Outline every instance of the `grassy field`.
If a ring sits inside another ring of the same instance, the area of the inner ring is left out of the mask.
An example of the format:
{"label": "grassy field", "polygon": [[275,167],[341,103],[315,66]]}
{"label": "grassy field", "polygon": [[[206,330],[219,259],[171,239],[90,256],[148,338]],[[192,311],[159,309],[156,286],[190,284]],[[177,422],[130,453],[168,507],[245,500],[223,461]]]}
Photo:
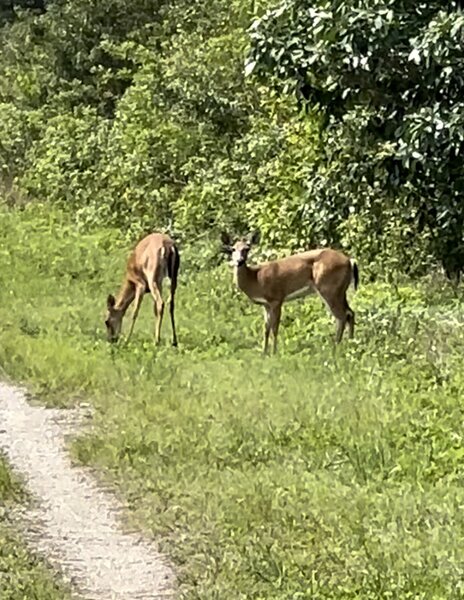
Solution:
{"label": "grassy field", "polygon": [[10,473],[4,461],[0,455],[0,599],[5,600],[65,600],[68,596],[65,588],[55,583],[51,574],[43,564],[28,553],[18,536],[13,533],[11,527],[6,525],[6,516],[9,509],[19,502],[25,502],[25,495],[19,483]]}
{"label": "grassy field", "polygon": [[367,285],[363,283],[351,302],[358,315],[357,338],[333,352],[333,324],[317,298],[285,307],[279,356],[265,359],[260,355],[262,314],[234,290],[227,264],[212,267],[214,251],[204,243],[182,249],[181,282],[177,302],[179,349],[171,349],[168,322],[159,348],[154,347],[152,303],[147,297],[130,344],[111,346],[105,342],[103,323],[106,295],[119,287],[128,247],[117,231],[102,230],[87,234],[77,229],[62,215],[38,206],[19,212],[0,211],[0,363],[5,377],[24,382],[45,402],[64,407],[85,399],[96,409],[95,429],[72,446],[76,459],[96,467],[130,502],[132,520],[154,534],[178,568],[181,597],[200,600],[257,599],[267,600],[416,598],[441,599],[464,598],[464,512],[463,375],[464,331],[463,294],[440,281]]}

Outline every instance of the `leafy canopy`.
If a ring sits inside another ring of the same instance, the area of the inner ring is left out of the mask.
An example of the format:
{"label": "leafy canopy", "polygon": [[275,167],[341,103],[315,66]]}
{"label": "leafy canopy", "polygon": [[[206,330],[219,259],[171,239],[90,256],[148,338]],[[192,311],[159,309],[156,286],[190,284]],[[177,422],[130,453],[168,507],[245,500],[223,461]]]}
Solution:
{"label": "leafy canopy", "polygon": [[276,76],[286,90],[291,90],[302,100],[322,106],[328,118],[329,127],[338,132],[328,138],[328,157],[349,153],[354,163],[360,165],[359,169],[349,170],[349,159],[343,174],[344,189],[357,188],[361,174],[390,188],[403,210],[413,216],[416,232],[421,233],[426,226],[434,239],[431,246],[450,270],[458,269],[464,260],[463,232],[464,206],[461,199],[464,188],[462,157],[464,134],[464,17],[457,2],[432,1],[412,3],[406,0],[342,1],[285,0],[255,20],[250,32],[252,45],[246,69],[263,77]]}

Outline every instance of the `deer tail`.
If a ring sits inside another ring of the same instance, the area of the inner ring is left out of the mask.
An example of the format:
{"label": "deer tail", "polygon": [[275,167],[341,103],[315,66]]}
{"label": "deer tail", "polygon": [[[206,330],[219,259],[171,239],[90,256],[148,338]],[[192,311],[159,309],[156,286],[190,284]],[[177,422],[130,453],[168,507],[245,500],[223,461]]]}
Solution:
{"label": "deer tail", "polygon": [[167,264],[168,275],[171,280],[177,280],[177,275],[179,270],[180,262],[180,256],[177,247],[173,245],[170,252],[168,259]]}
{"label": "deer tail", "polygon": [[350,259],[352,271],[352,281],[355,292],[358,288],[359,284],[359,269],[357,264],[355,260],[354,259]]}

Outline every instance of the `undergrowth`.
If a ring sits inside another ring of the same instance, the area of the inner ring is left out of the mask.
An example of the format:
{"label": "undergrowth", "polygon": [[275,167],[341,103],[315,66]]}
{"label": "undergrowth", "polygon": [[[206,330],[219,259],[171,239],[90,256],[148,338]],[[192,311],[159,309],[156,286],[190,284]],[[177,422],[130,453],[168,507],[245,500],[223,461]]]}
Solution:
{"label": "undergrowth", "polygon": [[151,299],[146,298],[130,344],[107,345],[103,325],[106,295],[119,287],[129,245],[119,230],[78,231],[63,214],[32,204],[20,212],[0,212],[0,363],[6,377],[25,382],[47,404],[65,406],[84,400],[95,408],[94,429],[73,443],[74,457],[95,467],[126,496],[134,522],[153,534],[178,568],[180,597],[192,599],[295,599],[464,598],[463,409],[459,398],[464,382],[461,366],[464,351],[462,293],[437,278],[424,281],[368,284],[362,283],[351,303],[357,315],[356,338],[333,350],[334,324],[317,298],[284,307],[279,356],[264,359],[261,355],[262,314],[233,288],[229,267],[217,259],[212,241],[183,248],[177,307],[179,349],[172,349],[167,318],[160,348],[153,344],[154,320]]}

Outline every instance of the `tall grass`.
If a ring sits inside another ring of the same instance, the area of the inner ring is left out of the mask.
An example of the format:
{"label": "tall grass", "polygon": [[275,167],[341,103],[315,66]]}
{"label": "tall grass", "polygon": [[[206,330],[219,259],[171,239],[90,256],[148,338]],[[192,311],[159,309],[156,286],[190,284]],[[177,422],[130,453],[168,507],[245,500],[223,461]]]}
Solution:
{"label": "tall grass", "polygon": [[216,261],[213,246],[203,243],[182,250],[181,285],[177,297],[179,349],[170,348],[167,322],[160,348],[154,347],[152,302],[146,298],[131,343],[111,346],[104,341],[103,321],[106,295],[119,287],[128,246],[118,230],[77,231],[63,215],[32,205],[22,212],[0,212],[0,360],[5,376],[24,381],[47,403],[66,406],[84,399],[95,407],[94,428],[72,445],[75,458],[94,466],[128,499],[133,521],[154,534],[178,567],[181,598],[222,599],[463,598],[464,556],[462,405],[459,397],[464,383],[461,366],[464,351],[462,293],[439,281],[362,285],[352,302],[358,318],[356,339],[333,350],[334,325],[317,298],[284,307],[279,357],[261,357],[262,314],[233,289],[229,267]]}

